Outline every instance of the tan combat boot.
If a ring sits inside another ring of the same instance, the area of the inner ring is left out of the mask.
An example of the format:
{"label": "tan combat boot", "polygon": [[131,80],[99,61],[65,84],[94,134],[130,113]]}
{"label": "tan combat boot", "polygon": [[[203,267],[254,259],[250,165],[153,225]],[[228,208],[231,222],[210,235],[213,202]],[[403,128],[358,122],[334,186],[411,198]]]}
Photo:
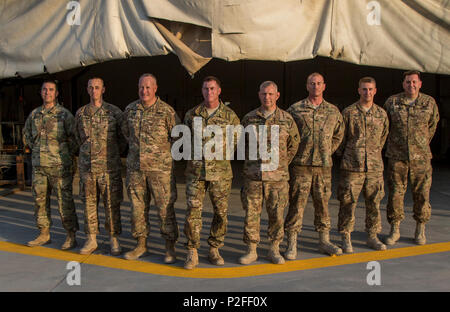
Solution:
{"label": "tan combat boot", "polygon": [[115,235],[111,235],[110,238],[110,243],[111,255],[115,256],[119,256],[121,254],[122,250],[117,236]]}
{"label": "tan combat boot", "polygon": [[94,252],[98,247],[98,246],[96,238],[96,234],[88,234],[88,239],[82,249],[80,250],[80,254],[84,255],[88,255]]}
{"label": "tan combat boot", "polygon": [[169,264],[175,263],[176,262],[175,241],[171,240],[166,240],[165,246],[166,250],[165,258],[164,259],[164,263]]}
{"label": "tan combat boot", "polygon": [[396,222],[391,225],[391,229],[390,234],[386,239],[385,241],[386,245],[393,245],[399,240],[400,236],[400,222]]}
{"label": "tan combat boot", "polygon": [[281,255],[279,251],[279,242],[271,242],[270,248],[268,254],[269,259],[275,264],[284,264],[285,262],[285,260]]}
{"label": "tan combat boot", "polygon": [[137,245],[135,249],[129,252],[125,253],[124,258],[128,260],[136,260],[147,252],[147,237],[144,237],[142,236],[137,238]]}
{"label": "tan combat boot", "polygon": [[64,243],[61,247],[62,250],[69,250],[75,248],[77,245],[76,236],[76,232],[72,231],[69,231],[68,230],[66,239]]}
{"label": "tan combat boot", "polygon": [[209,250],[208,260],[213,264],[219,266],[223,266],[224,264],[224,260],[219,253],[219,249],[211,246]]}
{"label": "tan combat boot", "polygon": [[342,251],[347,254],[350,254],[354,252],[353,249],[351,241],[351,233],[347,232],[343,232],[345,233],[342,233]]}
{"label": "tan combat boot", "polygon": [[342,253],[342,249],[333,244],[329,241],[329,232],[327,231],[321,231],[323,232],[319,232],[319,252],[330,255],[330,256],[337,255],[341,255]]}
{"label": "tan combat boot", "polygon": [[49,228],[44,228],[40,230],[40,232],[39,236],[35,239],[31,241],[30,241],[26,244],[30,247],[40,246],[45,245],[51,243],[50,237],[50,233]]}
{"label": "tan combat boot", "polygon": [[417,222],[416,227],[415,236],[415,240],[416,244],[421,245],[422,245],[426,244],[425,227],[425,223],[423,223]]}
{"label": "tan combat boot", "polygon": [[381,242],[378,238],[376,233],[370,233],[367,242],[367,246],[372,249],[379,251],[384,250],[386,250],[386,245]]}
{"label": "tan combat boot", "polygon": [[297,256],[297,233],[289,233],[288,236],[288,246],[284,254],[284,258],[288,260],[296,260]]}
{"label": "tan combat boot", "polygon": [[246,265],[251,263],[257,260],[258,256],[257,255],[257,244],[255,243],[250,243],[248,246],[248,250],[246,254],[239,258],[239,263],[242,264]]}
{"label": "tan combat boot", "polygon": [[184,268],[190,270],[195,268],[198,264],[198,256],[197,249],[193,248],[194,249],[188,249],[188,251],[184,266]]}

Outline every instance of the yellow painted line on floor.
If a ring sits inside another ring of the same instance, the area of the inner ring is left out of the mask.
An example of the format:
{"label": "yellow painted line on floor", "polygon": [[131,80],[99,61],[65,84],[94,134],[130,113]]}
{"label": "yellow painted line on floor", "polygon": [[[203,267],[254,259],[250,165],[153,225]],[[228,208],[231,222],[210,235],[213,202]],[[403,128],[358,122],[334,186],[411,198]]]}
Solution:
{"label": "yellow painted line on floor", "polygon": [[152,263],[144,261],[130,261],[116,257],[92,254],[87,256],[71,252],[64,251],[43,247],[28,247],[23,245],[6,242],[0,242],[0,251],[4,251],[67,261],[76,261],[82,263],[96,265],[111,268],[159,275],[180,277],[197,278],[233,278],[257,276],[320,268],[382,260],[407,257],[444,252],[450,251],[450,242],[439,243],[426,245],[401,248],[389,249],[385,251],[373,251],[340,256],[315,258],[302,260],[288,261],[283,265],[267,264],[250,265],[246,266],[240,265],[233,267],[209,268],[197,268],[193,270],[186,270],[182,267],[183,261],[180,259],[176,265],[167,265]]}

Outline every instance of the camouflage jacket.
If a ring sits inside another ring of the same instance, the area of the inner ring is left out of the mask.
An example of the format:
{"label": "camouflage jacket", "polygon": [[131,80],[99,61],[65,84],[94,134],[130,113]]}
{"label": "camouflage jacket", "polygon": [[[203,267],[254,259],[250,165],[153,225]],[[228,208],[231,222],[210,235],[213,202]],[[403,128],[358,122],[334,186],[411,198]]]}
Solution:
{"label": "camouflage jacket", "polygon": [[[203,103],[200,104],[188,111],[185,116],[184,123],[190,128],[192,135],[192,156],[191,160],[188,160],[185,173],[187,178],[198,180],[212,181],[216,181],[224,179],[231,179],[233,176],[230,161],[226,153],[226,145],[228,140],[226,127],[229,125],[234,126],[240,126],[240,121],[234,111],[220,102],[218,109],[210,116],[209,116],[205,106]],[[194,155],[195,150],[194,119],[196,116],[201,118],[203,130],[208,126],[219,126],[222,130],[223,135],[222,142],[223,160],[209,160],[205,159],[205,145],[208,141],[212,140],[213,136],[202,136],[201,142],[203,151],[202,160],[195,160]],[[235,133],[234,145],[236,145],[238,137]]]}
{"label": "camouflage jacket", "polygon": [[78,148],[74,133],[74,126],[75,124],[74,117],[70,111],[57,103],[54,107],[46,112],[43,105],[33,110],[27,119],[23,131],[23,135],[24,145],[29,147],[32,152],[32,165],[36,167],[55,167],[63,169],[71,168],[74,155],[76,154]]}
{"label": "camouflage jacket", "polygon": [[341,169],[359,172],[382,172],[384,168],[382,156],[382,149],[385,143],[389,130],[389,121],[386,113],[382,108],[375,104],[366,112],[362,108],[358,101],[345,109],[342,113],[345,125],[345,133],[343,141],[339,149],[342,152]]}
{"label": "camouflage jacket", "polygon": [[80,148],[78,163],[80,172],[89,172],[96,173],[121,171],[121,164],[120,153],[123,152],[126,146],[126,141],[123,135],[120,127],[122,115],[122,111],[117,107],[103,101],[101,108],[97,108],[90,104],[84,106],[79,109],[75,116],[75,127],[76,125],[75,135]]}
{"label": "camouflage jacket", "polygon": [[[292,116],[285,111],[277,107],[275,111],[266,119],[259,108],[245,115],[242,121],[243,127],[247,129],[248,125],[256,125],[255,129],[258,134],[258,139],[261,134],[259,131],[259,126],[267,125],[267,147],[269,154],[272,146],[271,126],[277,125],[279,127],[278,146],[273,149],[278,153],[278,166],[270,171],[262,171],[262,164],[269,164],[272,160],[262,160],[258,152],[258,160],[253,160],[249,159],[247,154],[244,166],[244,178],[259,181],[289,181],[289,165],[293,159],[298,149],[300,138],[296,124]],[[246,135],[246,140],[245,145],[247,149],[251,146],[248,142],[248,135]],[[259,142],[257,145],[259,150]]]}
{"label": "camouflage jacket", "polygon": [[171,151],[171,145],[173,142],[171,135],[172,128],[181,122],[173,108],[163,101],[158,98],[155,104],[146,109],[139,100],[133,102],[127,106],[123,114],[122,121],[122,130],[124,135],[128,141],[129,146],[129,150],[127,158],[127,166],[128,170],[137,171],[150,171],[163,172],[170,174],[173,168],[173,161]]}
{"label": "camouflage jacket", "polygon": [[389,97],[385,103],[384,107],[388,115],[390,122],[390,131],[387,142],[386,157],[401,160],[427,160],[432,158],[431,151],[429,145],[434,135],[439,119],[439,115],[438,108],[434,99],[430,96],[420,93],[413,105],[408,105],[408,100],[403,92]]}
{"label": "camouflage jacket", "polygon": [[286,112],[291,114],[297,124],[300,135],[300,144],[297,153],[291,165],[306,166],[311,166],[332,167],[332,155],[339,146],[343,138],[345,127],[342,116],[336,106],[324,100],[316,110],[312,104],[307,98],[291,105]]}

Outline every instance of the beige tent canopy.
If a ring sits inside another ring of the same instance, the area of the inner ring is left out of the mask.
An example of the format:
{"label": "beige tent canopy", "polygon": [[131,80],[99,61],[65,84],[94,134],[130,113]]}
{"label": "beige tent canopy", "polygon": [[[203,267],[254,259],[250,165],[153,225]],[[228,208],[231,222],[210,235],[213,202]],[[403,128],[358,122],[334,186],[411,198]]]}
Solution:
{"label": "beige tent canopy", "polygon": [[404,69],[414,69],[430,73],[450,74],[450,0],[284,0],[280,1],[266,0],[88,0],[71,1],[51,0],[0,0],[0,79],[17,76],[26,77],[47,72],[52,73],[109,60],[140,56],[153,56],[174,53],[189,73],[194,74],[213,57],[231,61],[243,59],[289,61],[310,59],[320,55],[357,64]]}

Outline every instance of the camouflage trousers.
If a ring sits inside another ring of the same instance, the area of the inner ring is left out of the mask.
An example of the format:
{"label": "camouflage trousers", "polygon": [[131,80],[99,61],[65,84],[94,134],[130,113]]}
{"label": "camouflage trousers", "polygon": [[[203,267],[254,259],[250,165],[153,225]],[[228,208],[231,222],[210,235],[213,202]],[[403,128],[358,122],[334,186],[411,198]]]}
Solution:
{"label": "camouflage trousers", "polygon": [[186,183],[186,188],[187,210],[184,231],[187,238],[187,248],[190,249],[194,248],[197,249],[200,247],[200,235],[202,227],[202,217],[203,201],[207,190],[209,191],[209,195],[213,206],[214,214],[210,230],[208,241],[209,246],[220,248],[224,244],[224,240],[227,230],[227,221],[228,202],[232,183],[231,179],[215,181],[208,181],[188,179]]}
{"label": "camouflage trousers", "polygon": [[432,178],[432,170],[431,161],[403,161],[388,159],[388,185],[389,191],[387,209],[387,218],[389,223],[399,222],[404,219],[404,197],[407,189],[408,177],[408,172],[411,185],[411,189],[414,203],[413,208],[413,216],[416,221],[424,223],[429,221],[431,214],[431,206],[429,201]]}
{"label": "camouflage trousers", "polygon": [[173,174],[157,172],[128,171],[126,180],[128,195],[131,201],[132,206],[131,231],[134,238],[142,237],[146,237],[150,234],[149,212],[151,197],[153,196],[157,210],[161,234],[164,239],[174,241],[178,240],[179,232],[174,207],[177,196],[176,182]]}
{"label": "camouflage trousers", "polygon": [[270,182],[246,180],[241,191],[241,199],[243,207],[246,213],[244,231],[244,242],[248,245],[252,243],[258,244],[260,241],[260,220],[263,204],[265,203],[269,219],[268,230],[268,237],[271,242],[282,242],[284,235],[284,210],[287,206],[289,201],[289,185],[287,181]]}
{"label": "camouflage trousers", "polygon": [[119,170],[118,172],[106,173],[100,173],[80,172],[80,195],[84,204],[85,216],[85,234],[99,234],[98,208],[99,198],[102,197],[105,211],[105,230],[112,235],[117,235],[121,234],[121,221],[120,206],[123,199],[123,187],[121,173]]}
{"label": "camouflage trousers", "polygon": [[342,233],[350,233],[354,230],[355,218],[355,211],[358,201],[359,196],[362,190],[364,195],[366,212],[365,227],[367,233],[377,234],[381,232],[380,202],[384,196],[384,185],[383,172],[353,172],[341,169],[338,190],[338,197],[340,204],[338,223],[338,230]]}
{"label": "camouflage trousers", "polygon": [[61,217],[62,224],[65,230],[75,232],[79,230],[79,226],[74,203],[72,189],[73,191],[73,178],[72,169],[68,168],[38,167],[33,167],[32,178],[32,193],[35,199],[35,217],[38,229],[49,228],[52,224],[50,204],[50,197],[53,189],[56,191],[56,195],[58,202],[58,210]]}
{"label": "camouflage trousers", "polygon": [[332,193],[331,184],[331,167],[296,166],[290,166],[290,174],[289,209],[284,223],[285,232],[293,235],[300,232],[302,228],[304,210],[306,206],[309,195],[312,195],[314,210],[314,223],[316,231],[329,231],[331,227],[330,218],[328,208],[328,203]]}

